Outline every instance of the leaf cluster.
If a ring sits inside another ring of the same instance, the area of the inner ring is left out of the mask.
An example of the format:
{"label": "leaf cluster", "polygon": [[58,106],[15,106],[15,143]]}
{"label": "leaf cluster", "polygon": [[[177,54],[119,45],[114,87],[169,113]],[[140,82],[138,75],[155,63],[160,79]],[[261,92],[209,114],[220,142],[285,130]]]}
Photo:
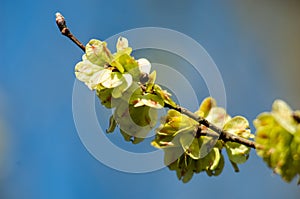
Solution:
{"label": "leaf cluster", "polygon": [[300,184],[300,123],[298,119],[300,115],[300,111],[293,111],[284,101],[280,100],[276,100],[273,104],[271,112],[267,112],[260,114],[254,122],[256,129],[256,137],[255,142],[261,146],[257,148],[257,153],[274,172],[280,175],[282,179],[288,182],[292,181],[297,175],[299,178],[298,184]]}
{"label": "leaf cluster", "polygon": [[[235,171],[238,171],[238,164],[245,163],[249,156],[250,148],[242,144],[231,142],[225,142],[219,139],[219,135],[212,130],[175,110],[169,110],[166,116],[162,119],[160,127],[156,131],[156,135],[152,145],[157,148],[163,149],[165,153],[165,163],[169,168],[171,170],[175,170],[178,178],[184,182],[188,182],[192,177],[194,173],[206,172],[210,176],[218,176],[223,171],[224,163],[223,148],[225,150],[230,161],[234,167]],[[216,102],[213,98],[210,97],[203,100],[196,114],[206,119],[210,122],[226,131],[244,138],[253,138],[253,135],[250,133],[248,121],[244,117],[238,116],[231,118],[222,107],[217,107]]]}
{"label": "leaf cluster", "polygon": [[156,70],[150,74],[151,66],[150,62],[144,58],[136,60],[131,55],[132,49],[128,45],[128,40],[123,37],[119,37],[116,45],[117,53],[111,53],[105,42],[93,39],[86,45],[86,52],[83,56],[81,61],[75,66],[75,74],[78,79],[86,84],[91,90],[95,90],[98,97],[103,105],[107,108],[114,108],[114,113],[110,119],[110,125],[106,132],[110,133],[113,132],[116,126],[120,127],[120,132],[126,141],[130,141],[136,144],[143,140],[156,124],[157,120],[157,109],[163,108],[166,103],[171,106],[176,106],[175,102],[170,98],[170,94],[155,83],[156,75]]}

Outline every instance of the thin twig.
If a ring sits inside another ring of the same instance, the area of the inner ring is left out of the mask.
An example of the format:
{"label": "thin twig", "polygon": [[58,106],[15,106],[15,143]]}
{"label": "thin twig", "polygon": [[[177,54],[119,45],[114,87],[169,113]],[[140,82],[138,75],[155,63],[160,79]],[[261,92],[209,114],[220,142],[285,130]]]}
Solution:
{"label": "thin twig", "polygon": [[66,24],[65,18],[59,13],[56,13],[56,23],[60,31],[63,35],[67,37],[71,40],[79,47],[85,52],[85,46],[73,35],[69,29]]}
{"label": "thin twig", "polygon": [[257,147],[255,142],[241,137],[225,131],[211,123],[204,118],[199,116],[185,108],[180,106],[177,106],[176,108],[167,104],[165,106],[168,108],[176,110],[186,115],[191,118],[210,129],[217,133],[219,135],[219,139],[220,139],[226,142],[226,141],[230,141],[242,144],[244,145],[255,149]]}
{"label": "thin twig", "polygon": [[[261,147],[254,142],[230,133],[221,129],[208,121],[204,118],[197,115],[185,108],[180,106],[175,107],[177,108],[171,106],[165,103],[165,107],[168,108],[176,110],[184,114],[198,122],[199,122],[200,125],[203,125],[209,128],[215,132],[215,134],[210,134],[210,136],[217,137],[219,136],[219,140],[220,139],[226,142],[226,141],[230,141],[242,144],[249,147],[254,148],[254,149],[259,147]],[[70,39],[79,47],[85,52],[85,47],[70,31],[66,25],[66,22],[64,18],[60,13],[56,13],[56,22],[59,29],[62,34]],[[208,133],[203,132],[200,132],[200,135],[205,135]]]}

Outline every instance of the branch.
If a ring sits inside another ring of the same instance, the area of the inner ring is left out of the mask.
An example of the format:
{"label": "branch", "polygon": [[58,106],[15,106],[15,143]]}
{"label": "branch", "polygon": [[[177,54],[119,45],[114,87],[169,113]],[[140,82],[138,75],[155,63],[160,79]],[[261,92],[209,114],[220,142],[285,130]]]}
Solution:
{"label": "branch", "polygon": [[65,18],[59,13],[56,13],[56,23],[60,31],[63,35],[67,37],[71,40],[79,47],[85,52],[85,46],[73,35],[69,29],[66,24]]}
{"label": "branch", "polygon": [[[168,108],[176,110],[184,114],[193,119],[199,123],[216,132],[217,133],[213,135],[209,135],[209,136],[218,137],[222,140],[226,142],[226,141],[230,141],[242,144],[249,147],[254,148],[254,149],[259,147],[255,142],[238,136],[230,133],[221,129],[208,121],[204,118],[197,115],[183,107],[177,105],[177,107],[175,108],[165,103],[165,107]],[[66,22],[64,18],[60,13],[56,13],[56,22],[59,29],[62,34],[70,39],[79,47],[85,52],[85,47],[70,31],[66,25]],[[205,133],[201,132],[200,131],[200,135],[206,135]]]}
{"label": "branch", "polygon": [[217,133],[219,135],[219,139],[220,139],[226,142],[226,141],[230,141],[242,144],[249,147],[254,148],[254,149],[258,147],[256,143],[255,142],[238,136],[223,130],[220,128],[211,123],[204,118],[197,115],[183,107],[177,105],[177,107],[175,108],[167,104],[166,105],[165,107],[176,110],[181,113],[186,115],[191,118],[210,129]]}

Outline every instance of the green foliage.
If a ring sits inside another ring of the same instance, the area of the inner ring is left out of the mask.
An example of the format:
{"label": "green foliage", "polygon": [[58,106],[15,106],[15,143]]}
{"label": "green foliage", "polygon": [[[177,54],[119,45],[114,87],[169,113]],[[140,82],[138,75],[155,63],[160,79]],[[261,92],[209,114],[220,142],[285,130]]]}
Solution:
{"label": "green foliage", "polygon": [[[176,170],[178,179],[187,182],[191,179],[194,173],[206,172],[210,176],[217,176],[222,172],[224,165],[224,158],[221,150],[225,147],[229,160],[235,165],[244,163],[249,157],[250,148],[242,144],[231,142],[225,142],[218,140],[218,136],[216,133],[192,119],[174,110],[169,110],[166,116],[162,119],[160,127],[156,131],[156,136],[152,143],[153,146],[164,150],[165,154],[165,163],[169,168],[171,170]],[[216,101],[211,97],[204,99],[196,114],[203,116],[210,122],[225,130],[230,133],[240,136],[247,139],[254,137],[250,133],[248,121],[244,117],[238,116],[231,119],[224,109],[216,106]]]}
{"label": "green foliage", "polygon": [[[96,90],[96,93],[102,104],[107,108],[115,108],[114,113],[110,119],[110,125],[106,132],[112,133],[117,125],[120,129],[120,132],[126,141],[131,141],[134,143],[140,143],[154,127],[157,121],[157,109],[163,108],[166,103],[172,106],[176,106],[167,91],[163,90],[159,86],[155,84],[156,74],[154,70],[150,75],[151,64],[147,59],[143,58],[136,60],[130,55],[132,50],[128,45],[128,39],[120,37],[116,45],[117,52],[112,54],[108,48],[106,43],[98,40],[92,39],[86,46],[86,54],[83,55],[82,60],[75,67],[75,74],[78,79],[83,82],[92,90]],[[140,81],[142,79],[147,81]]]}
{"label": "green foliage", "polygon": [[128,102],[124,101],[120,101],[114,112],[114,113],[113,117],[119,126],[119,128],[123,131],[121,132],[126,141],[131,141],[135,144],[141,142],[151,130],[155,125],[157,121],[157,110],[148,106],[145,106],[135,107],[132,105],[128,105]]}
{"label": "green foliage", "polygon": [[[118,126],[125,141],[129,141],[136,144],[142,141],[155,126],[157,121],[157,110],[166,107],[171,108],[161,120],[161,124],[156,130],[155,139],[151,142],[152,146],[164,150],[165,154],[164,161],[170,170],[176,170],[178,179],[187,182],[191,179],[194,173],[206,172],[210,177],[220,175],[224,167],[224,155],[225,151],[235,171],[239,171],[238,165],[246,162],[249,157],[250,148],[238,142],[219,139],[220,134],[210,129],[210,125],[199,124],[199,122],[175,110],[179,107],[172,99],[170,94],[155,83],[156,77],[156,71],[151,72],[151,64],[147,59],[143,58],[136,60],[131,56],[132,49],[128,46],[127,38],[120,37],[116,45],[117,53],[111,53],[105,42],[93,39],[86,45],[86,53],[82,56],[82,60],[75,67],[75,74],[78,79],[86,84],[88,88],[95,91],[102,104],[107,108],[114,108],[114,113],[110,118],[107,133],[112,133]],[[272,112],[260,114],[254,122],[256,129],[256,142],[257,154],[277,173],[286,181],[290,182],[295,176],[300,176],[300,111],[293,112],[285,102],[276,99],[273,105]],[[231,118],[222,107],[218,107],[214,99],[210,97],[203,100],[195,115],[199,116],[230,135],[234,135],[246,139],[251,139],[255,136],[250,133],[249,124],[246,118],[239,116]]]}
{"label": "green foliage", "polygon": [[[247,139],[250,138],[254,138],[254,136],[250,132],[248,120],[243,117],[239,116],[236,116],[229,121],[224,125],[223,130],[224,130],[228,132],[239,136]],[[232,163],[241,164],[245,162],[248,158],[250,150],[250,148],[238,143],[229,141],[225,143],[225,146],[227,154],[229,158]]]}
{"label": "green foliage", "polygon": [[94,39],[92,39],[86,46],[86,55],[88,60],[92,63],[100,66],[110,62],[112,58],[112,55],[107,46],[106,42],[104,42]]}
{"label": "green foliage", "polygon": [[260,114],[254,122],[256,129],[256,135],[255,142],[260,145],[257,149],[257,154],[262,157],[265,162],[273,171],[281,176],[284,181],[291,182],[297,175],[299,178],[299,184],[300,182],[300,125],[296,118],[300,111],[293,112],[289,106],[285,102],[280,100],[276,100],[273,104],[271,112],[267,112]]}

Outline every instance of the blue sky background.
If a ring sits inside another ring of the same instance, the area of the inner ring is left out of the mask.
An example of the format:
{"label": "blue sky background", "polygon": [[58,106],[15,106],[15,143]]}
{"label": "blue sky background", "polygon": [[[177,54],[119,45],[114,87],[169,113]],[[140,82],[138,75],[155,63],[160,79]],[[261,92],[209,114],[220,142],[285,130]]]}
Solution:
{"label": "blue sky background", "polygon": [[[121,1],[116,0],[106,1],[94,0],[78,1],[32,1],[15,1],[1,0],[0,5],[1,44],[0,75],[0,118],[6,130],[1,135],[3,145],[0,160],[0,199],[39,199],[62,198],[66,199],[95,198],[190,198],[194,197],[249,198],[299,198],[300,192],[295,181],[289,185],[273,174],[253,151],[248,162],[240,167],[240,173],[234,173],[228,161],[220,177],[208,177],[203,174],[195,175],[187,185],[177,180],[175,173],[166,169],[144,174],[123,173],[107,167],[99,162],[90,155],[81,142],[76,131],[72,114],[72,92],[74,80],[74,65],[81,59],[82,51],[59,33],[55,23],[55,14],[58,10],[63,13],[71,30],[84,44],[92,38],[105,39],[115,34],[129,29],[149,26],[169,28],[184,33],[199,42],[211,56],[219,68],[225,83],[227,98],[227,110],[232,115],[242,114],[251,121],[261,112],[269,110],[274,99],[279,98],[285,99],[295,108],[300,109],[299,90],[291,90],[285,88],[296,88],[287,72],[283,74],[280,68],[284,67],[293,73],[298,70],[287,65],[276,68],[276,53],[271,53],[275,44],[276,50],[295,37],[291,33],[288,39],[284,33],[299,31],[293,24],[300,19],[298,15],[291,18],[287,17],[286,12],[279,10],[278,5],[264,3],[259,9],[233,1],[185,1],[176,0],[170,1]],[[283,23],[287,31],[279,35],[276,28],[268,30],[270,24],[279,29]],[[289,45],[284,45],[284,52],[298,52],[289,50]],[[285,4],[289,8],[295,5]],[[298,63],[299,59],[292,63]],[[279,19],[283,19],[282,24]]]}

